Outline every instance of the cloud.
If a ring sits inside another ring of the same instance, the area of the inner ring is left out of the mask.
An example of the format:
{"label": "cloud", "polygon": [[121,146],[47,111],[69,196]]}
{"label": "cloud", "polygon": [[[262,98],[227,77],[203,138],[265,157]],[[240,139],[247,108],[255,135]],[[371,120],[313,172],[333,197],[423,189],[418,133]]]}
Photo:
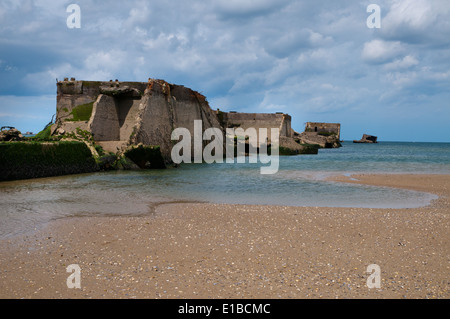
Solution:
{"label": "cloud", "polygon": [[382,20],[381,34],[385,39],[398,40],[407,43],[435,44],[444,41],[449,43],[449,39],[445,35],[450,33],[450,26],[448,23],[448,19],[450,12],[450,7],[447,0],[435,0],[431,1],[423,0],[397,0],[392,1],[386,15]]}
{"label": "cloud", "polygon": [[142,1],[143,2],[138,2],[135,6],[130,9],[129,14],[123,25],[128,28],[133,28],[133,27],[145,25],[148,20],[150,16],[150,11],[148,7],[147,3]]}
{"label": "cloud", "polygon": [[[352,125],[375,121],[365,109],[378,109],[388,117],[394,104],[399,111],[408,112],[415,103],[431,103],[440,111],[439,118],[449,117],[448,96],[450,61],[450,32],[448,0],[407,0],[379,1],[382,14],[382,29],[367,29],[367,4],[351,0],[333,1],[284,0],[280,1],[257,0],[220,0],[209,3],[201,0],[183,1],[111,1],[87,0],[81,1],[81,29],[68,29],[66,25],[66,8],[72,1],[29,0],[5,0],[0,3],[0,94],[17,98],[20,104],[23,96],[55,96],[55,78],[72,77],[89,80],[104,80],[115,79],[144,82],[148,77],[161,78],[173,83],[185,85],[206,95],[212,107],[235,111],[272,112],[278,109],[293,115],[294,121],[329,120],[350,123],[356,113],[360,117]],[[43,118],[51,117],[54,108],[45,108]],[[2,114],[15,114],[14,108],[4,107]],[[427,111],[414,107],[420,115]]]}
{"label": "cloud", "polygon": [[330,44],[333,42],[333,38],[330,36],[325,36],[317,32],[315,32],[311,30],[310,29],[309,42],[314,46],[322,46]]}
{"label": "cloud", "polygon": [[384,69],[389,71],[392,70],[397,70],[408,69],[415,66],[419,64],[419,62],[414,56],[408,55],[402,58],[386,64],[384,65]]}
{"label": "cloud", "polygon": [[240,18],[249,18],[270,13],[274,11],[279,10],[288,2],[283,0],[278,1],[264,0],[219,0],[215,2],[215,10],[221,17],[226,18],[234,18],[232,19]]}
{"label": "cloud", "polygon": [[365,62],[375,64],[385,63],[394,58],[399,56],[405,51],[405,47],[401,42],[397,41],[393,42],[376,39],[365,43],[362,52],[362,58]]}
{"label": "cloud", "polygon": [[300,54],[297,61],[301,70],[306,71],[323,72],[332,69],[336,62],[334,53],[332,51],[322,48],[310,50]]}

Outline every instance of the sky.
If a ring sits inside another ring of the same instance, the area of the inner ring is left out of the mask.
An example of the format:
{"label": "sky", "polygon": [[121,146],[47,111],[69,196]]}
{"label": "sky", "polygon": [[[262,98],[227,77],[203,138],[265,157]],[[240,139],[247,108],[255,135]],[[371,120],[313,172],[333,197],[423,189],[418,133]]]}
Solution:
{"label": "sky", "polygon": [[[281,112],[292,115],[292,127],[299,132],[303,132],[306,121],[341,123],[341,137],[345,140],[360,139],[364,133],[378,136],[379,141],[450,142],[450,0],[341,0],[337,1],[273,0],[199,0],[143,1],[71,0],[67,1],[43,0],[0,0],[0,126],[14,126],[23,132],[39,132],[51,119],[56,110],[56,79],[71,78],[104,81],[114,80],[146,82],[148,78],[163,79],[170,83],[183,85],[204,94],[212,108],[227,111],[272,113]],[[73,12],[66,10],[72,3],[80,7],[80,28],[69,28],[67,21]],[[373,20],[375,12],[367,9],[372,3],[380,8],[380,20]],[[367,20],[380,22],[379,28],[369,28]]]}

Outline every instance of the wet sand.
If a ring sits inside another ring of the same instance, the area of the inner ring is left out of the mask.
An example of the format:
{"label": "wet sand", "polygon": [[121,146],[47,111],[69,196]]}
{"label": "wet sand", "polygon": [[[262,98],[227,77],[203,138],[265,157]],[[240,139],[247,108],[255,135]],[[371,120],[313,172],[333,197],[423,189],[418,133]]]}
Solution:
{"label": "wet sand", "polygon": [[[449,298],[450,237],[449,226],[450,202],[450,175],[394,175],[374,175],[334,176],[334,181],[405,188],[437,194],[440,198],[427,207],[408,209],[330,208],[177,203],[160,205],[144,217],[79,217],[56,220],[35,233],[0,241],[0,298],[296,298]],[[68,289],[66,266],[77,263],[81,269],[81,289]],[[369,289],[367,267],[371,264],[378,264],[381,270],[381,287]]]}

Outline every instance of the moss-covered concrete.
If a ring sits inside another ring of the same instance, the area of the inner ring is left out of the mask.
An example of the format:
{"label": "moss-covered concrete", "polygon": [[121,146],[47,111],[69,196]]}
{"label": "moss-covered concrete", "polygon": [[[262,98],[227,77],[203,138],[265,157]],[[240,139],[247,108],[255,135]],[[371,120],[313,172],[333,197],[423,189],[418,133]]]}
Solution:
{"label": "moss-covered concrete", "polygon": [[67,121],[89,121],[90,118],[92,113],[94,101],[92,101],[92,102],[76,106],[72,111],[70,114],[73,116],[71,119],[67,119]]}
{"label": "moss-covered concrete", "polygon": [[286,147],[279,147],[279,155],[291,155],[318,154],[319,145],[313,144],[301,144],[302,148],[300,149],[293,149]]}
{"label": "moss-covered concrete", "polygon": [[58,142],[4,142],[0,143],[0,181],[44,177],[71,174],[93,172],[98,170],[98,166],[88,147],[82,142],[77,142],[62,141]]}

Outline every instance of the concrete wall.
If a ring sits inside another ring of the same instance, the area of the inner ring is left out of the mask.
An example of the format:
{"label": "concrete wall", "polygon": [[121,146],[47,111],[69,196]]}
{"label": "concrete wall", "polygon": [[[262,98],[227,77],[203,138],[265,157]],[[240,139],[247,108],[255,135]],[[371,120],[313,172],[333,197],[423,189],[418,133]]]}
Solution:
{"label": "concrete wall", "polygon": [[[186,128],[190,131],[193,143],[194,135],[194,120],[201,120],[203,131],[211,127],[218,128],[222,130],[226,127],[256,128],[267,128],[270,142],[270,128],[276,128],[280,130],[280,136],[292,138],[291,118],[288,114],[276,113],[227,113],[212,111],[205,97],[199,93],[183,86],[170,84],[162,80],[150,79],[146,82],[127,82],[111,81],[107,82],[66,80],[58,82],[57,109],[57,119],[53,132],[60,134],[74,130],[78,126],[91,132],[95,140],[108,151],[122,150],[128,145],[142,143],[146,145],[158,145],[164,157],[169,158],[173,144],[177,142],[171,140],[171,133],[176,128]],[[89,120],[81,122],[73,122],[73,117],[71,113],[76,107],[88,103],[92,103],[92,110]]]}
{"label": "concrete wall", "polygon": [[115,98],[110,96],[101,94],[98,98],[94,104],[92,113],[91,118],[88,124],[88,129],[92,134],[95,141],[120,141],[120,132],[119,119],[118,104]]}
{"label": "concrete wall", "polygon": [[281,137],[282,136],[289,137],[293,137],[293,131],[291,126],[291,122],[292,120],[291,116],[287,114],[283,114],[284,116],[280,132]]}
{"label": "concrete wall", "polygon": [[[170,84],[162,80],[151,79],[147,82],[127,82],[111,81],[107,82],[93,81],[79,81],[66,79],[57,83],[57,117],[53,132],[59,134],[72,131],[77,127],[87,128],[93,135],[95,140],[102,143],[106,147],[111,147],[110,151],[116,150],[116,146],[141,143],[149,145],[161,145],[161,151],[167,155],[173,143],[170,139],[172,130],[178,127],[185,127],[193,134],[194,120],[202,120],[203,128],[216,127],[221,128],[216,115],[210,108],[204,96],[184,86]],[[76,107],[92,102],[92,112],[89,119],[84,122],[74,122],[72,114]],[[121,141],[125,143],[111,143],[113,141]]]}
{"label": "concrete wall", "polygon": [[340,138],[340,124],[338,123],[331,123],[311,122],[307,122],[305,128],[305,132],[329,133],[333,133],[336,134],[337,138]]}
{"label": "concrete wall", "polygon": [[194,120],[202,120],[202,130],[213,127],[222,128],[219,123],[216,115],[210,108],[204,96],[188,88],[181,86],[173,85],[161,80],[149,80],[148,86],[142,99],[137,116],[130,143],[133,144],[141,143],[149,145],[159,145],[162,153],[165,157],[170,156],[170,152],[174,141],[171,141],[171,133],[176,128],[185,128],[190,130],[193,147],[194,131]]}
{"label": "concrete wall", "polygon": [[116,99],[116,103],[118,110],[118,116],[120,131],[120,140],[124,141],[129,139],[134,125],[141,101],[141,98],[126,97],[124,98],[120,98]]}
{"label": "concrete wall", "polygon": [[82,81],[61,81],[57,83],[57,105],[56,122],[61,122],[72,119],[74,117],[70,114],[74,108],[80,105],[90,103],[96,100],[99,93],[98,90],[98,86],[92,85],[94,86],[88,85],[84,86]]}
{"label": "concrete wall", "polygon": [[171,142],[170,139],[171,133],[173,129],[173,117],[170,100],[168,103],[166,96],[157,92],[153,92],[153,94],[145,94],[140,105],[136,122],[133,130],[133,134],[130,139],[131,144],[135,144],[142,143],[146,145],[159,145],[162,153],[166,158],[170,153]]}
{"label": "concrete wall", "polygon": [[143,93],[146,87],[146,84],[141,82],[131,82],[101,81],[86,81],[70,80],[66,80],[57,82],[57,107],[56,122],[64,122],[73,118],[70,113],[78,106],[96,101],[101,92],[101,88],[108,87],[112,88],[123,87],[129,87]]}
{"label": "concrete wall", "polygon": [[280,136],[285,137],[292,137],[291,120],[291,116],[287,114],[279,113],[247,113],[227,112],[223,112],[217,111],[218,114],[221,113],[220,116],[225,127],[235,128],[239,127],[245,130],[248,128],[255,128],[258,132],[260,128],[264,128],[268,129],[269,141],[271,140],[270,131],[271,128],[276,128],[280,130]]}

